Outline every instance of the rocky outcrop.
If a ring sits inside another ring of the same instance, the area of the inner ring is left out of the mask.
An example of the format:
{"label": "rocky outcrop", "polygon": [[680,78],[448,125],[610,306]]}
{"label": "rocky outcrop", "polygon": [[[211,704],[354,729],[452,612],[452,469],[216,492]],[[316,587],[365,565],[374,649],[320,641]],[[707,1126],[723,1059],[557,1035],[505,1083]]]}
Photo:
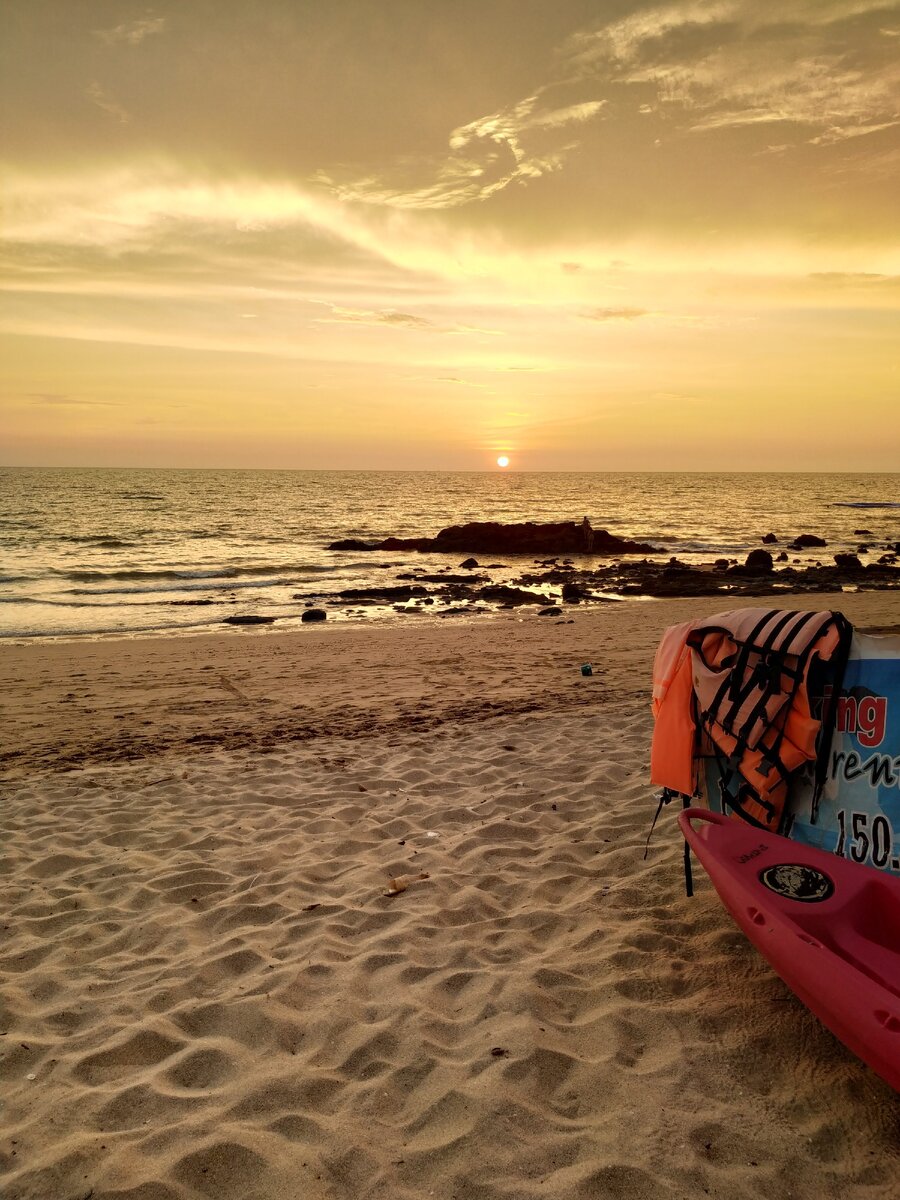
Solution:
{"label": "rocky outcrop", "polygon": [[842,570],[853,571],[864,570],[864,567],[857,555],[848,553],[840,554],[834,554],[834,560],[837,567]]}
{"label": "rocky outcrop", "polygon": [[342,601],[351,601],[357,604],[370,604],[391,603],[401,601],[408,601],[416,597],[423,597],[427,595],[427,589],[422,586],[415,585],[409,586],[392,586],[350,589],[344,589],[337,594]]}
{"label": "rocky outcrop", "polygon": [[512,554],[558,554],[600,555],[661,553],[660,549],[648,544],[620,538],[603,529],[593,529],[585,517],[582,522],[537,523],[533,522],[504,524],[497,522],[475,522],[443,529],[433,538],[425,537],[406,539],[390,538],[373,544],[352,539],[333,542],[327,549],[362,551],[366,550],[415,551],[438,553],[474,552]]}
{"label": "rocky outcrop", "polygon": [[532,604],[547,605],[549,597],[507,585],[500,584],[483,587],[480,591],[480,599],[504,605],[516,606],[524,604]]}
{"label": "rocky outcrop", "polygon": [[827,545],[825,540],[815,535],[807,534],[800,534],[788,548],[795,550],[814,547],[823,547]]}
{"label": "rocky outcrop", "polygon": [[768,551],[760,549],[755,549],[749,553],[746,560],[745,567],[765,573],[773,570],[773,560],[772,556]]}

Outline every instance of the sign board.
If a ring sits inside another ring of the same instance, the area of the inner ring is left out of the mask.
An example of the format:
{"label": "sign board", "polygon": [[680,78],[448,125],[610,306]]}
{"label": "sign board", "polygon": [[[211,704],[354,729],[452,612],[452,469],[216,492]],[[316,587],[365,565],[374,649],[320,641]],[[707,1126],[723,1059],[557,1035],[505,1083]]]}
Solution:
{"label": "sign board", "polygon": [[[811,818],[813,788],[811,774],[795,784],[788,806],[788,837],[900,877],[900,639],[854,634],[839,699],[826,779],[814,824]],[[705,760],[704,789],[709,807],[717,811],[722,809],[715,761]]]}

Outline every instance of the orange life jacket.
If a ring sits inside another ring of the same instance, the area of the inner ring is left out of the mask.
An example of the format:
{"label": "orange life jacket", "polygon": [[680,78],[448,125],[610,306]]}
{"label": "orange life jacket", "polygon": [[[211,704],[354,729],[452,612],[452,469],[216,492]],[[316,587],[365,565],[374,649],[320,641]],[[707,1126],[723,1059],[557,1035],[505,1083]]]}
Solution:
{"label": "orange life jacket", "polygon": [[651,754],[651,781],[688,797],[697,791],[698,758],[713,755],[719,762],[723,807],[775,833],[781,824],[791,780],[804,765],[817,759],[817,741],[823,722],[811,709],[808,682],[812,661],[845,660],[852,629],[840,613],[785,611],[747,608],[672,627],[664,634],[654,661],[653,709],[655,725]]}

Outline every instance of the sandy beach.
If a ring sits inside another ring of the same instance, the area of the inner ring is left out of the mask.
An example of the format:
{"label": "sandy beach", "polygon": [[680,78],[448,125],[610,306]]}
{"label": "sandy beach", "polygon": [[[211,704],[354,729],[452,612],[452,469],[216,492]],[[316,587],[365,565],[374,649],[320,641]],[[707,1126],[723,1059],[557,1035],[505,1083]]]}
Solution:
{"label": "sandy beach", "polygon": [[[290,633],[234,631],[215,636],[10,644],[0,647],[3,771],[2,1116],[0,1187],[7,1200],[351,1200],[482,1200],[885,1197],[897,1195],[899,1098],[816,1021],[741,936],[698,867],[694,899],[685,898],[674,813],[665,812],[643,857],[654,806],[648,776],[650,668],[664,627],[723,607],[721,598],[567,608],[563,619],[518,613],[468,624],[414,618],[396,627],[314,626]],[[856,626],[875,631],[900,627],[897,593],[783,598],[788,607],[840,607]]]}

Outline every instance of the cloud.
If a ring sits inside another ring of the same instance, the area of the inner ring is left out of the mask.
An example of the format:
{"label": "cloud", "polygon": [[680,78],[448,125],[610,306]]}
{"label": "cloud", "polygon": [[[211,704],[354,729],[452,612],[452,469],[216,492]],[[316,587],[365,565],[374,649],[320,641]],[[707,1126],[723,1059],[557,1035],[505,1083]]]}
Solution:
{"label": "cloud", "polygon": [[57,393],[26,393],[25,399],[34,407],[118,407],[115,401],[102,401],[80,398],[69,394]]}
{"label": "cloud", "polygon": [[166,17],[148,17],[128,22],[124,22],[110,29],[94,31],[95,35],[108,45],[122,44],[137,45],[149,36],[163,33],[166,27]]}
{"label": "cloud", "polygon": [[[819,146],[892,127],[897,121],[897,93],[900,71],[896,56],[879,48],[878,15],[885,11],[883,0],[799,0],[772,8],[743,0],[705,3],[689,2],[653,7],[573,37],[567,47],[573,67],[588,75],[602,74],[619,84],[654,87],[658,105],[671,116],[681,109],[687,130],[694,133],[772,123],[790,123],[815,127],[809,142]],[[866,18],[876,17],[876,26],[867,29]]]}
{"label": "cloud", "polygon": [[900,287],[900,275],[891,275],[874,272],[852,272],[830,271],[828,272],[811,272],[808,277],[812,281],[832,287],[843,288],[849,287],[856,288],[864,288],[891,289]]}
{"label": "cloud", "polygon": [[589,320],[601,322],[621,320],[630,321],[652,314],[647,309],[632,307],[603,307],[584,311],[580,315]]}
{"label": "cloud", "polygon": [[98,82],[94,81],[85,89],[85,95],[99,108],[113,117],[121,124],[129,124],[131,117],[127,110],[105,91]]}
{"label": "cloud", "polygon": [[382,325],[432,331],[438,330],[438,326],[426,319],[412,314],[391,310],[378,311],[353,309],[337,306],[330,306],[331,318],[316,318],[320,322],[334,323],[340,322],[360,323],[374,325]]}
{"label": "cloud", "polygon": [[[558,142],[556,131],[591,121],[608,102],[604,99],[590,99],[564,105],[548,104],[549,87],[541,87],[535,93],[450,131],[448,139],[449,154],[435,155],[404,163],[397,168],[343,183],[323,172],[316,178],[342,199],[408,209],[446,209],[486,200],[516,183],[521,184],[561,170],[568,155],[577,148],[578,142]],[[408,183],[398,177],[405,174],[411,177]]]}

